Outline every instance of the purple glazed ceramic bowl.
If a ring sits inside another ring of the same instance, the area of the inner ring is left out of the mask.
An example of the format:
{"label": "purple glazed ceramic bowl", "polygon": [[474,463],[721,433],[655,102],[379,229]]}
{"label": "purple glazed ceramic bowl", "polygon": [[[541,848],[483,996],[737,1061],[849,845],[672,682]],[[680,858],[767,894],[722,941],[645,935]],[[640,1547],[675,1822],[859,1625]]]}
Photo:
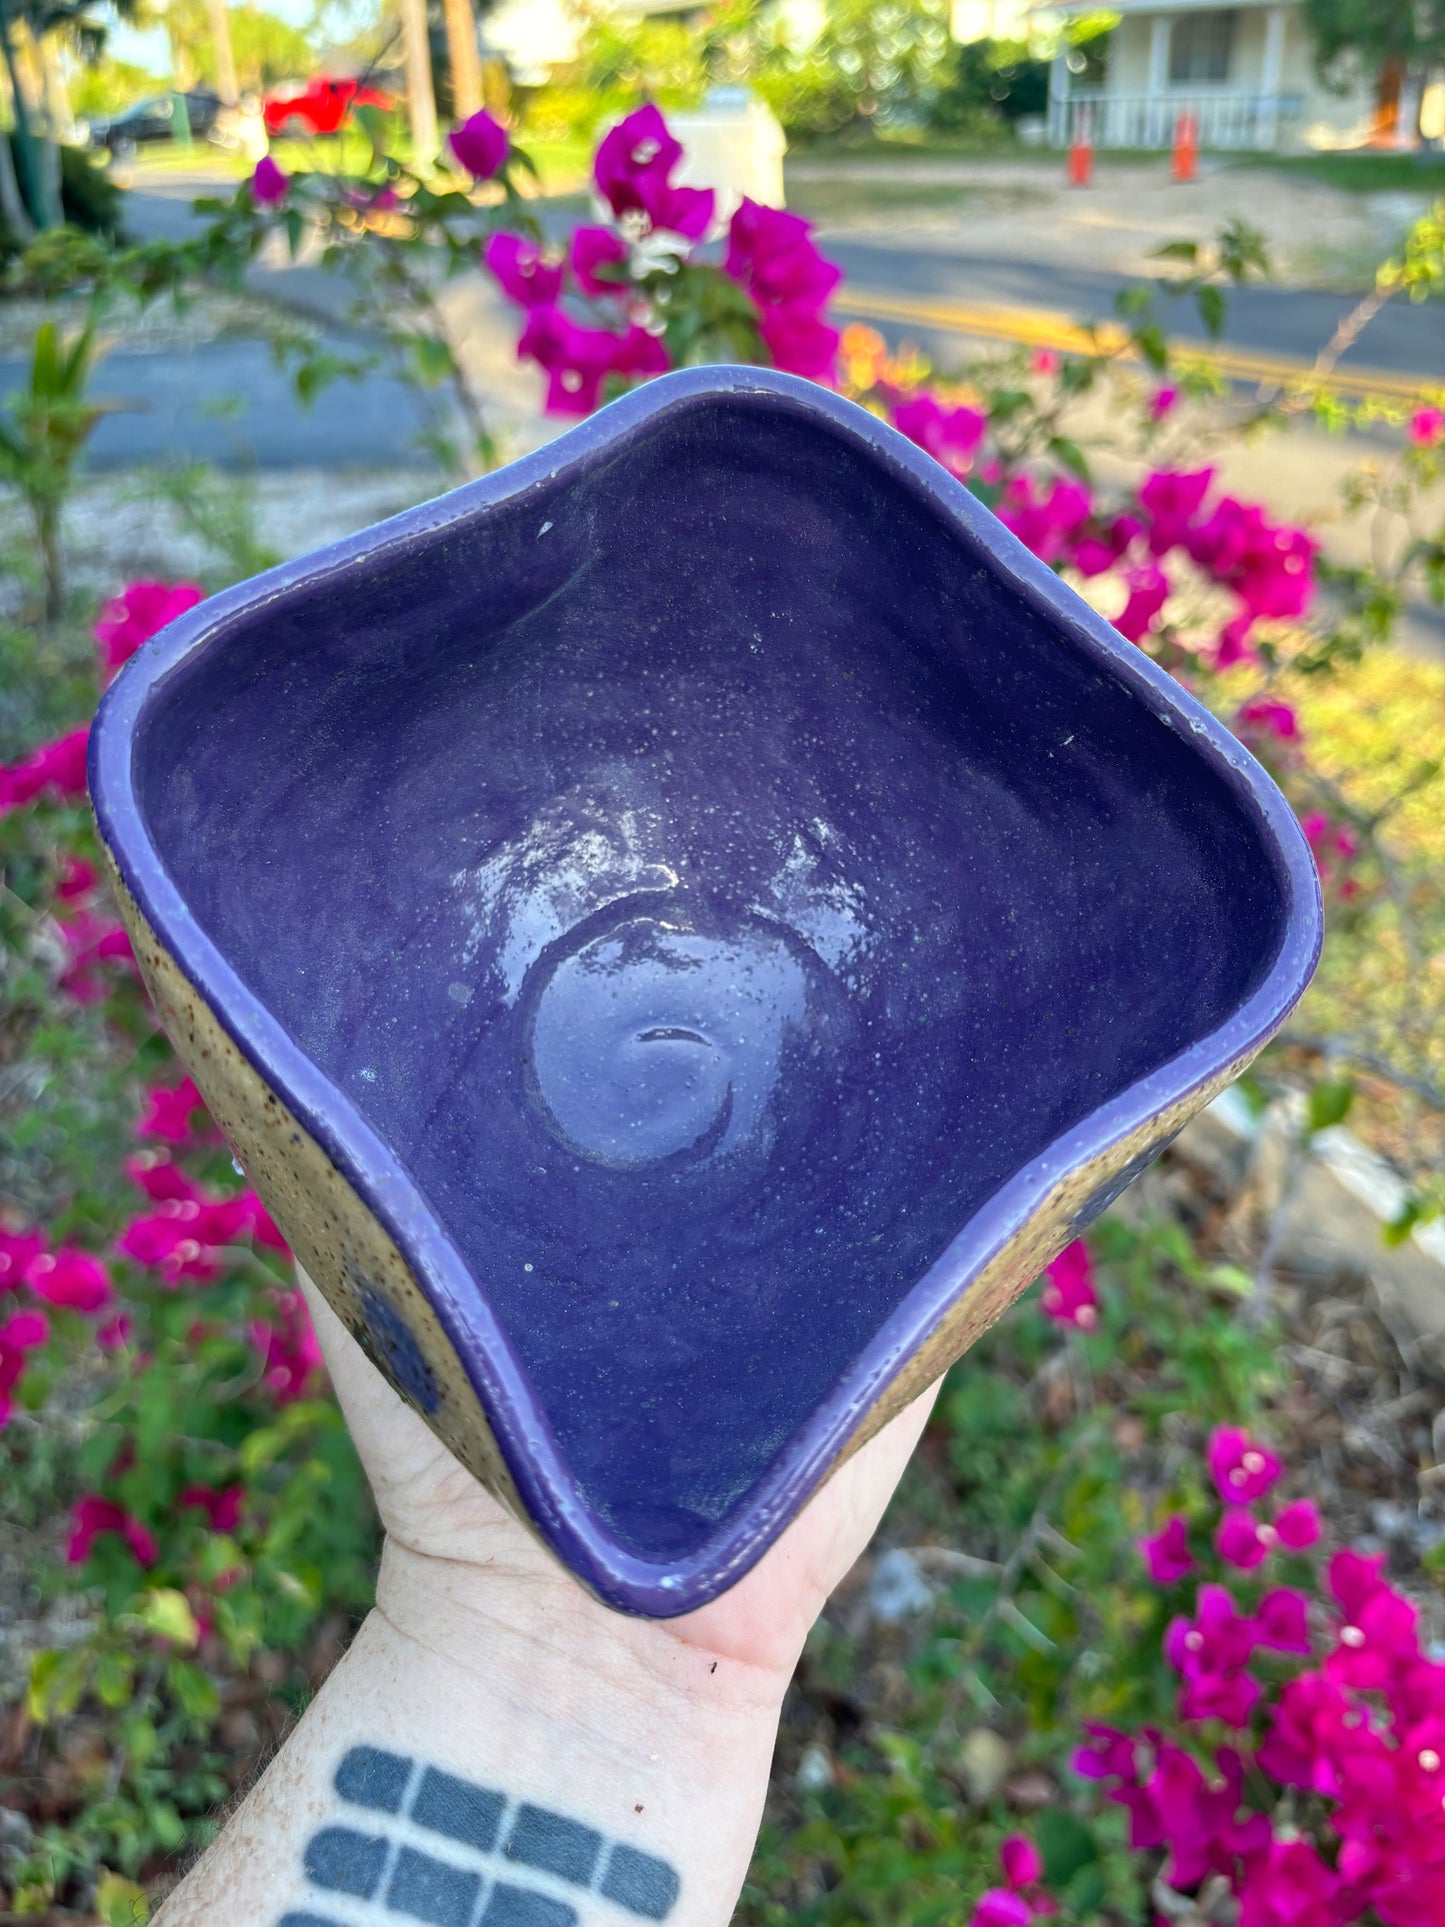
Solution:
{"label": "purple glazed ceramic bowl", "polygon": [[658,1617],[696,1608],[739,1579],[844,1457],[947,1366],[1274,1032],[1309,980],[1322,934],[1315,866],[1290,810],[1264,772],[1211,716],[1065,587],[932,460],[864,411],[810,384],[750,368],[704,368],[655,381],[503,472],[213,598],[146,645],[108,693],[91,740],[94,809],[144,972],[181,1055],[296,1252],[371,1357],[462,1460],[605,1602]]}

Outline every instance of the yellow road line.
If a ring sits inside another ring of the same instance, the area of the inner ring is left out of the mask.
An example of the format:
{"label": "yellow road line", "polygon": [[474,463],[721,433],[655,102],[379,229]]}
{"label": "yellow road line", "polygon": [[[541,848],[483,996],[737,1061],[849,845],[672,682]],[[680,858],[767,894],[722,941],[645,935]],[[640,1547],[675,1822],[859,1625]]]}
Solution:
{"label": "yellow road line", "polygon": [[[1064,314],[1050,310],[976,305],[962,302],[891,294],[850,285],[835,295],[832,306],[842,314],[921,327],[1068,353],[1126,352],[1127,332],[1115,323],[1101,323],[1095,332],[1081,327]],[[1170,351],[1180,359],[1204,363],[1228,378],[1291,386],[1305,382],[1312,365],[1303,359],[1174,340]],[[1327,385],[1338,393],[1409,400],[1445,387],[1445,379],[1436,380],[1352,365],[1332,372]]]}

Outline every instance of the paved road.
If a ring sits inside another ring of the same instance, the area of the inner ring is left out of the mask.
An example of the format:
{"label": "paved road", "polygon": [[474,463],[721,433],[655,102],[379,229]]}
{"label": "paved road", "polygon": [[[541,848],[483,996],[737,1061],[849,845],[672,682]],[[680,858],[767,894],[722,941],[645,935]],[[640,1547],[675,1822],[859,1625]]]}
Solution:
{"label": "paved road", "polygon": [[[825,250],[845,269],[847,287],[1004,309],[1037,309],[1086,321],[1110,319],[1115,295],[1129,277],[1012,259],[897,247],[829,236]],[[1269,286],[1249,286],[1230,291],[1224,341],[1232,347],[1309,362],[1355,303],[1355,297]],[[1341,362],[1445,383],[1445,302],[1414,304],[1398,299],[1385,307]],[[1165,321],[1170,336],[1189,341],[1205,339],[1192,302],[1175,302]],[[932,351],[945,339],[945,330],[913,328],[908,332],[925,336]]]}

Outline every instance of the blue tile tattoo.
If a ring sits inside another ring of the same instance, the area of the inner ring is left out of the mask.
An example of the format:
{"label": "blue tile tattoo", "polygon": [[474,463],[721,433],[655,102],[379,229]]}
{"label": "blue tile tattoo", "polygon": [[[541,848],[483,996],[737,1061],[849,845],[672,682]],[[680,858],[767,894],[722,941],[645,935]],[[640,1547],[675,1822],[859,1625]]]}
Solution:
{"label": "blue tile tattoo", "polygon": [[601,1833],[546,1809],[529,1804],[520,1807],[504,1849],[507,1858],[555,1875],[576,1885],[585,1885],[590,1881],[602,1844]]}
{"label": "blue tile tattoo", "polygon": [[303,1863],[308,1877],[315,1886],[368,1900],[380,1884],[388,1855],[389,1843],[384,1837],[369,1836],[341,1827],[324,1828],[314,1836],[306,1849]]}
{"label": "blue tile tattoo", "polygon": [[539,1891],[499,1882],[491,1892],[480,1927],[573,1927],[578,1919],[577,1911],[565,1903]]}
{"label": "blue tile tattoo", "polygon": [[[602,1903],[596,1927],[606,1927],[609,1905],[646,1922],[664,1922],[681,1892],[678,1872],[665,1860],[606,1837],[581,1821],[384,1749],[358,1745],[344,1755],[333,1778],[336,1795],[368,1825],[327,1825],[315,1833],[304,1851],[303,1868],[313,1888],[372,1902],[378,1927],[383,1916],[428,1927],[578,1927],[583,1895]],[[285,1913],[276,1927],[341,1927],[326,1917],[301,1910]],[[556,1882],[574,1889],[578,1905],[551,1890]]]}
{"label": "blue tile tattoo", "polygon": [[469,1927],[481,1887],[481,1875],[402,1846],[387,1890],[386,1901],[390,1909],[435,1927]]}
{"label": "blue tile tattoo", "polygon": [[600,1889],[602,1895],[643,1918],[659,1922],[665,1919],[678,1897],[680,1881],[676,1871],[664,1860],[638,1851],[622,1843],[613,1846]]}
{"label": "blue tile tattoo", "polygon": [[488,1853],[495,1846],[507,1802],[502,1794],[432,1768],[426,1768],[409,1812],[414,1823]]}
{"label": "blue tile tattoo", "polygon": [[354,1804],[391,1814],[399,1813],[411,1775],[413,1763],[409,1758],[369,1747],[355,1747],[345,1755],[335,1776],[335,1789],[342,1798]]}

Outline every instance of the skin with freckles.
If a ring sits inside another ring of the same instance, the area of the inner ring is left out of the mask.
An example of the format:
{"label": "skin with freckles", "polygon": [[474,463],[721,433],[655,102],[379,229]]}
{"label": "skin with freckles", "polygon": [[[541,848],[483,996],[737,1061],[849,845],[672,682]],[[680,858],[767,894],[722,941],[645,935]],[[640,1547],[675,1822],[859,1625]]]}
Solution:
{"label": "skin with freckles", "polygon": [[596,1601],[466,1472],[377,1374],[306,1278],[302,1279],[333,1381],[373,1488],[386,1537],[374,1612],[266,1775],[158,1917],[165,1927],[375,1927],[388,1918],[447,1927],[574,1927],[576,1923],[666,1920],[669,1927],[722,1927],[734,1909],[760,1820],[781,1701],[806,1635],[826,1600],[866,1546],[919,1436],[934,1394],[930,1389],[839,1469],[771,1550],[735,1587],[695,1613],[659,1622],[618,1615]]}

